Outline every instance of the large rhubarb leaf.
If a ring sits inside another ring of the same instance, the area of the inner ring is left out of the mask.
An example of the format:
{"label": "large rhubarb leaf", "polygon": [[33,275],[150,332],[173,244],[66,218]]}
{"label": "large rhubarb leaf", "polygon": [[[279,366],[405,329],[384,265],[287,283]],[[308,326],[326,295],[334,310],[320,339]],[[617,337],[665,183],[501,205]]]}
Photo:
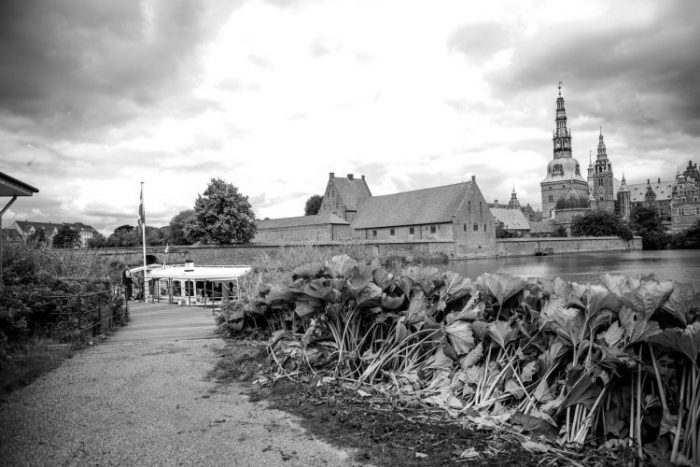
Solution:
{"label": "large rhubarb leaf", "polygon": [[358,266],[358,262],[353,259],[344,253],[343,255],[338,255],[333,257],[328,261],[327,266],[330,272],[333,277],[338,277],[345,278],[349,276],[352,270]]}
{"label": "large rhubarb leaf", "polygon": [[466,296],[474,294],[474,285],[470,279],[466,278],[462,278],[459,274],[450,271],[446,271],[444,278],[444,284],[439,290],[438,310],[444,309],[450,303]]}
{"label": "large rhubarb leaf", "polygon": [[668,299],[662,308],[680,321],[685,324],[691,311],[696,310],[700,310],[700,293],[696,293],[692,285],[690,284],[686,284],[676,283],[672,292]]}
{"label": "large rhubarb leaf", "polygon": [[458,357],[468,353],[475,347],[475,342],[470,323],[463,321],[455,321],[455,322],[445,327],[445,332],[448,339],[452,345]]}
{"label": "large rhubarb leaf", "polygon": [[550,328],[572,346],[577,345],[584,339],[586,331],[584,312],[576,308],[564,307],[564,300],[560,298],[551,298],[545,305],[541,314],[541,326]]}
{"label": "large rhubarb leaf", "polygon": [[489,327],[488,334],[500,347],[505,348],[507,344],[517,338],[517,331],[511,326],[510,322],[501,320],[489,323]]}
{"label": "large rhubarb leaf", "polygon": [[525,282],[521,278],[505,274],[499,274],[483,273],[477,280],[477,284],[490,294],[495,297],[498,302],[499,306],[501,306],[511,297],[522,291],[525,286]]}
{"label": "large rhubarb leaf", "polygon": [[673,328],[668,328],[650,338],[650,341],[676,351],[683,353],[694,365],[698,366],[698,355],[700,352],[700,321],[687,326],[683,329]]}
{"label": "large rhubarb leaf", "polygon": [[661,329],[656,321],[650,321],[646,320],[642,312],[637,312],[625,306],[623,306],[619,313],[619,319],[620,323],[625,330],[625,334],[628,344],[633,344],[639,342],[645,342],[651,337],[661,332]]}

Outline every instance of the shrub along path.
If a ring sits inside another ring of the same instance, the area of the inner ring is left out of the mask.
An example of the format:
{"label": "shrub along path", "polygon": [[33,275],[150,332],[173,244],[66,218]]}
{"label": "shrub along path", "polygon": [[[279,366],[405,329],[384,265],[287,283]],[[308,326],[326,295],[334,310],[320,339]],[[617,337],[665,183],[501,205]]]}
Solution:
{"label": "shrub along path", "polygon": [[139,304],[131,306],[132,322],[101,345],[87,349],[28,386],[10,395],[0,407],[0,458],[4,465],[346,465],[352,464],[349,454],[314,438],[299,426],[295,417],[248,400],[243,387],[235,383],[219,385],[208,377],[226,344],[214,336],[214,323],[209,310],[163,305]]}

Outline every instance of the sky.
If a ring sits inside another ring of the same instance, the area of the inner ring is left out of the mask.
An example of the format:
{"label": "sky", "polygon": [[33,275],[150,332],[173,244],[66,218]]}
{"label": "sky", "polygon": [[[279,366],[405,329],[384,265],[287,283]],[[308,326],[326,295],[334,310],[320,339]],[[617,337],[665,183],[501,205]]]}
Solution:
{"label": "sky", "polygon": [[508,200],[514,187],[521,202],[540,208],[540,184],[551,157],[558,81],[562,81],[574,155],[585,169],[591,149],[595,155],[601,123],[615,176],[633,184],[651,178],[671,179],[691,159],[700,163],[700,1],[551,1],[213,0],[96,1],[92,0],[3,0],[0,4],[0,170],[41,190],[32,198],[20,198],[3,217],[5,227],[17,220],[85,223],[107,234],[121,224],[137,224],[140,185],[143,181],[148,226],[165,226],[176,213],[189,208],[214,176],[232,183],[248,198],[258,218],[302,216],[307,197],[324,192],[329,173],[364,175],[374,196],[467,181],[473,174],[486,200]]}

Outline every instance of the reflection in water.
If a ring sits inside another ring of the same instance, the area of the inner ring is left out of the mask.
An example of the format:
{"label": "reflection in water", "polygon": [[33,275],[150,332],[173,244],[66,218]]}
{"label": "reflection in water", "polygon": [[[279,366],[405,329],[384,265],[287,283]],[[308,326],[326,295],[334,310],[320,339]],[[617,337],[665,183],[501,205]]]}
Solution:
{"label": "reflection in water", "polygon": [[700,250],[669,250],[667,251],[644,251],[622,252],[592,253],[576,255],[560,255],[540,257],[533,256],[512,258],[501,258],[455,261],[440,268],[453,271],[473,279],[486,272],[497,273],[506,273],[522,277],[544,277],[553,278],[558,276],[572,281],[583,282],[595,282],[602,273],[633,275],[654,274],[660,279],[671,279],[681,282],[691,283],[700,288]]}

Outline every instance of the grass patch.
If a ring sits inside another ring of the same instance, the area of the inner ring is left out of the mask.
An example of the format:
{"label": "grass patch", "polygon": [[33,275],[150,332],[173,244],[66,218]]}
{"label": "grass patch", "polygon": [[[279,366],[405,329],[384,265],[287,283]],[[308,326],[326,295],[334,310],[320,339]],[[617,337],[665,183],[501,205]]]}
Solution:
{"label": "grass patch", "polygon": [[61,365],[64,361],[72,356],[73,352],[70,344],[60,344],[53,340],[36,338],[0,350],[0,400],[2,400],[13,391],[31,384],[36,379]]}

